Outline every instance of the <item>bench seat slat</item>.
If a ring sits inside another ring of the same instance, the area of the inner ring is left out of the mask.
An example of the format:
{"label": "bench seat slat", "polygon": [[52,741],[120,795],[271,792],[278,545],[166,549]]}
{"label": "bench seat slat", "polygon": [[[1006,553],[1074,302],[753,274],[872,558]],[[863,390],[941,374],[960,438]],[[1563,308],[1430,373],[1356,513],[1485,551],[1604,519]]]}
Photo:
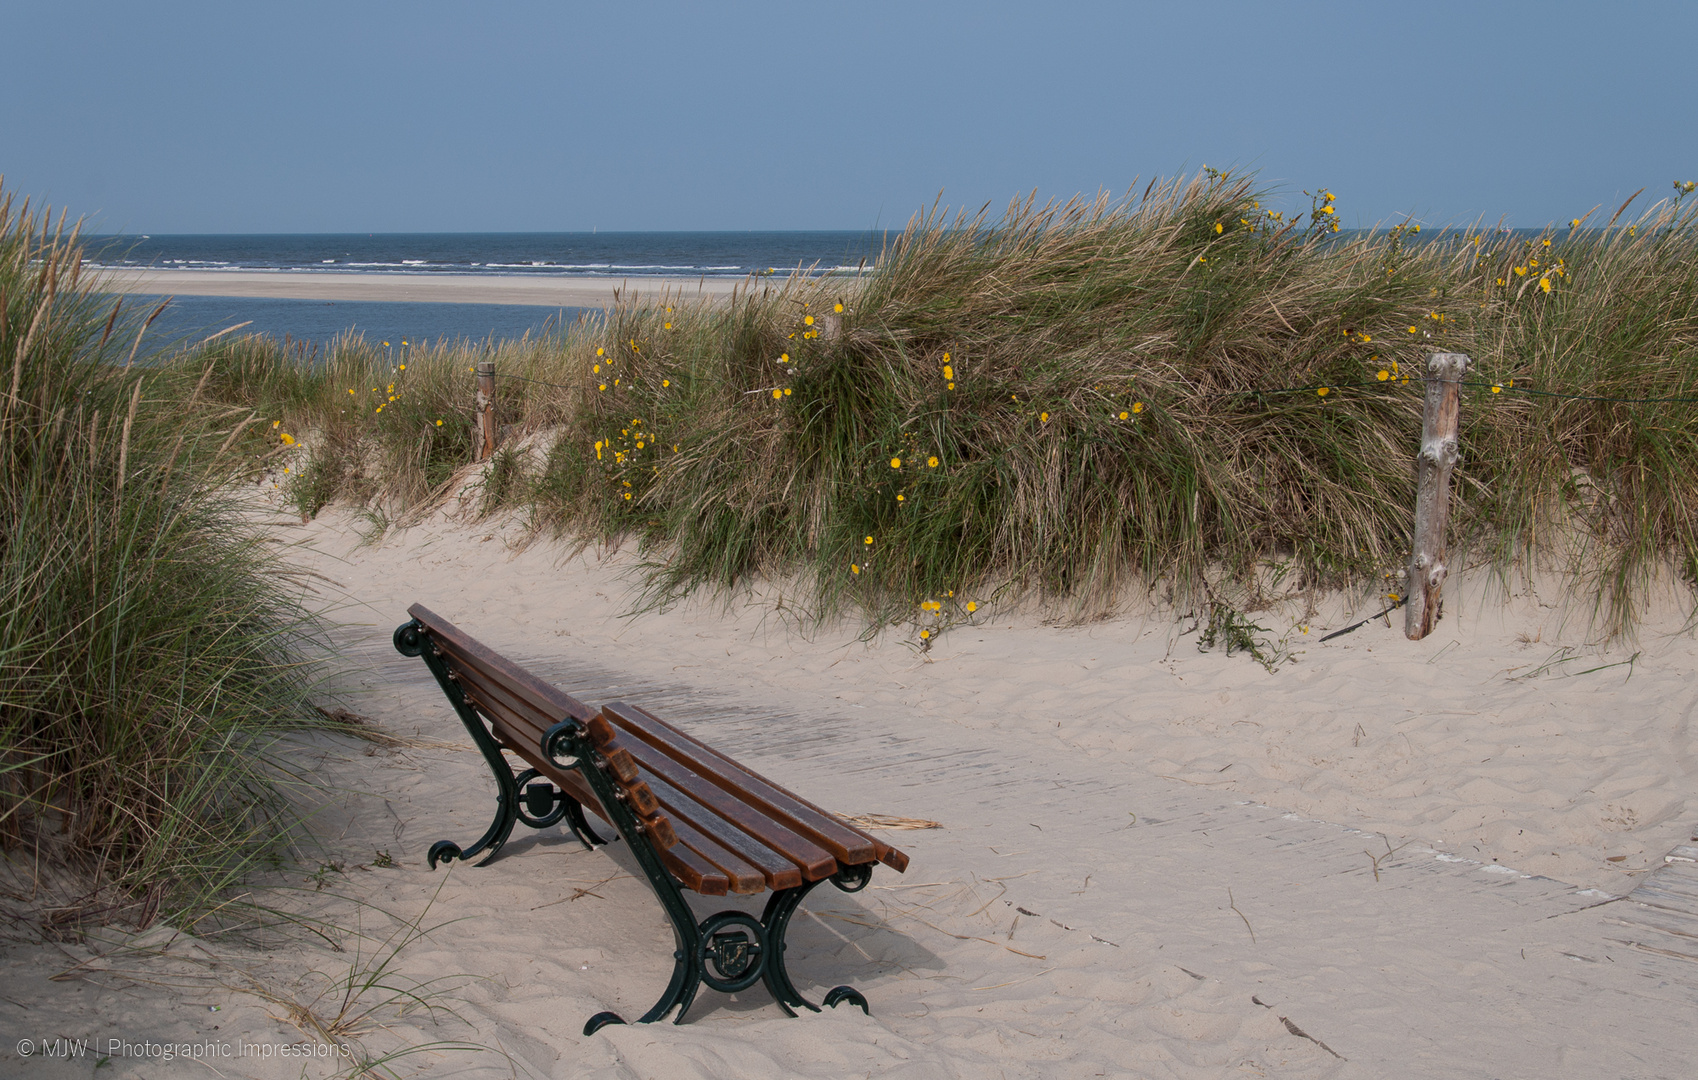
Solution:
{"label": "bench seat slat", "polygon": [[854,865],[876,861],[875,840],[843,823],[840,819],[768,781],[647,712],[626,702],[604,704],[602,711],[621,730],[680,763],[737,798],[751,804],[828,850],[839,862]]}
{"label": "bench seat slat", "polygon": [[759,871],[765,886],[775,890],[793,887],[802,884],[803,876],[799,867],[787,857],[744,833],[722,817],[701,806],[688,796],[657,777],[650,777],[650,784],[675,827],[687,824]]}
{"label": "bench seat slat", "polygon": [[779,889],[827,877],[837,871],[838,863],[830,852],[803,835],[770,818],[701,777],[681,763],[628,736],[617,736],[611,745],[630,753],[670,816],[687,820],[732,846],[769,873],[769,887]]}
{"label": "bench seat slat", "polygon": [[[625,703],[613,703],[615,707],[640,717],[642,722],[667,732],[683,746],[683,761],[694,767],[709,758],[728,767],[731,776],[744,776],[769,789],[785,800],[819,817],[829,828],[859,844],[871,844],[872,857],[845,858],[842,854],[837,856],[839,860],[853,865],[875,859],[900,873],[905,872],[909,861],[908,856],[879,838],[846,823],[841,818],[768,779],[753,772],[643,708]],[[750,792],[733,782],[727,789],[735,796],[741,797]],[[816,840],[830,848],[823,836],[815,836]],[[781,802],[766,809],[780,812]],[[669,752],[675,761],[679,759],[679,752]],[[604,706],[603,715],[608,715]]]}
{"label": "bench seat slat", "polygon": [[[679,838],[679,845],[659,852],[662,862],[684,887],[703,895],[723,896],[732,891],[732,880],[722,869],[696,851],[688,838],[693,832],[674,819],[672,825]],[[574,773],[540,761],[539,756],[516,750],[532,765],[583,806],[611,825],[611,818],[602,808],[582,778]],[[760,891],[757,883],[752,891]]]}
{"label": "bench seat slat", "polygon": [[725,876],[731,893],[747,895],[761,893],[766,887],[766,875],[758,868],[682,819],[667,815],[679,839],[679,847],[686,848],[694,855],[714,867]]}

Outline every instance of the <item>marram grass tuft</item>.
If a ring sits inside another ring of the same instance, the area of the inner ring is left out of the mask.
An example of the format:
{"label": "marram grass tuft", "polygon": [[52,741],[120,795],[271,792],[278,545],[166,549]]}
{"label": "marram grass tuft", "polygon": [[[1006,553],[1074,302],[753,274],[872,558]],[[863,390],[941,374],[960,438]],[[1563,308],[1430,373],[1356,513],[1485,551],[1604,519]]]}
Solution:
{"label": "marram grass tuft", "polygon": [[311,367],[258,338],[222,342],[181,361],[182,393],[210,368],[209,393],[312,433],[309,472],[294,490],[305,513],[334,498],[379,505],[389,519],[431,502],[471,460],[472,366],[495,359],[507,446],[526,445],[489,472],[483,507],[526,507],[536,528],[590,542],[636,538],[652,556],[651,600],[659,604],[698,589],[736,589],[767,573],[808,581],[818,618],[855,608],[873,619],[950,621],[963,601],[1038,594],[1086,616],[1154,587],[1185,604],[1223,585],[1249,587],[1268,566],[1299,587],[1394,591],[1406,556],[1425,359],[1432,351],[1465,351],[1476,361],[1465,401],[1454,545],[1506,573],[1547,564],[1565,571],[1607,632],[1627,631],[1652,580],[1672,570],[1691,582],[1698,569],[1698,405],[1637,400],[1698,395],[1698,229],[1681,193],[1638,216],[1527,237],[1484,228],[1426,234],[1404,225],[1352,238],[1339,233],[1332,192],[1295,220],[1267,211],[1249,178],[1213,172],[1149,186],[1137,197],[1012,205],[1004,215],[918,216],[862,282],[831,277],[750,284],[727,303],[621,306],[598,319],[525,341],[381,352],[354,338]]}
{"label": "marram grass tuft", "polygon": [[74,230],[0,196],[0,522],[0,804],[0,842],[15,865],[67,866],[79,872],[91,910],[143,923],[159,917],[193,920],[219,901],[220,892],[260,859],[282,854],[296,818],[287,790],[296,780],[274,753],[279,732],[309,723],[300,648],[315,631],[227,494],[231,457],[221,451],[239,414],[205,400],[167,399],[137,348],[143,326],[90,288]]}

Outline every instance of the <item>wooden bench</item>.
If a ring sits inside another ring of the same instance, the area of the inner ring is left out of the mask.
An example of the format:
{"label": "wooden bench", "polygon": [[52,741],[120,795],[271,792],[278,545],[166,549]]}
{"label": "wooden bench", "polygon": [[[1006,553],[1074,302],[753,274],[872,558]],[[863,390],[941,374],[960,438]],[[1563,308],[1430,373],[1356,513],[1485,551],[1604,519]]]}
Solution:
{"label": "wooden bench", "polygon": [[[468,848],[440,840],[429,849],[428,864],[485,856],[479,866],[496,857],[518,820],[537,830],[563,821],[587,848],[605,843],[583,815],[586,807],[622,835],[669,917],[675,937],[674,972],[664,995],[638,1022],[656,1022],[676,1006],[680,1024],[701,983],[730,994],[763,981],[786,1014],[794,1016],[793,1006],[820,1011],[799,993],[785,970],[785,939],[788,923],[807,892],[825,880],[850,893],[866,887],[876,862],[903,873],[909,860],[905,854],[759,775],[639,707],[616,701],[594,710],[484,646],[419,604],[393,637],[401,654],[423,658],[493,771],[498,787],[496,816],[485,834]],[[771,894],[760,918],[733,908],[697,921],[680,889],[709,896]],[[837,986],[823,997],[828,1007],[847,999],[868,1012],[866,998],[849,986]],[[584,1034],[624,1019],[604,1011],[586,1022]],[[516,777],[505,753],[512,753],[530,766]]]}

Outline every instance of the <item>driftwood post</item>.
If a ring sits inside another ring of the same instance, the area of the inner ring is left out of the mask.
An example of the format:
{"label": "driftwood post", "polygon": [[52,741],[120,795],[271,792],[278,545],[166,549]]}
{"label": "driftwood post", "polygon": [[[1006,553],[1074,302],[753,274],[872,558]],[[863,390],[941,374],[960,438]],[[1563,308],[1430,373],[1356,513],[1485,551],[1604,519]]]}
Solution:
{"label": "driftwood post", "polygon": [[1446,546],[1451,474],[1459,459],[1459,418],[1461,381],[1470,359],[1461,353],[1434,353],[1429,356],[1421,446],[1417,459],[1417,503],[1406,587],[1408,591],[1405,625],[1406,638],[1417,641],[1430,634],[1441,612],[1443,583],[1448,572]]}
{"label": "driftwood post", "polygon": [[495,365],[491,359],[478,362],[476,373],[477,390],[475,404],[478,433],[477,461],[484,461],[493,455],[496,443],[495,394]]}

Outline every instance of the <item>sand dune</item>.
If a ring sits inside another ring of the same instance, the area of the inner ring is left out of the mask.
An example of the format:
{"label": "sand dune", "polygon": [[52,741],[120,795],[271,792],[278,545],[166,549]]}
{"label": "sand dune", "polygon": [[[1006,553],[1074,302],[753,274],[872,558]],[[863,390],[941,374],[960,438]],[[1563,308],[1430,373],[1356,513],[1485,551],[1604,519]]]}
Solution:
{"label": "sand dune", "polygon": [[[348,792],[318,820],[341,870],[289,903],[379,938],[406,918],[446,924],[406,948],[396,967],[417,980],[436,978],[455,1013],[389,1015],[372,1048],[464,1039],[495,1050],[401,1058],[403,1075],[610,1077],[1273,1077],[1686,1076],[1698,963],[1623,944],[1607,913],[1694,825],[1693,672],[1698,650],[1675,611],[1655,617],[1634,646],[1589,647],[1565,608],[1525,590],[1503,602],[1460,583],[1436,635],[1417,644],[1379,623],[1322,645],[1319,635],[1352,619],[1341,600],[1292,635],[1303,655],[1272,675],[1244,657],[1200,652],[1170,611],[1060,627],[1034,612],[988,610],[923,654],[895,635],[864,644],[853,625],[801,633],[772,601],[694,604],[628,619],[635,558],[521,545],[517,522],[476,525],[441,518],[365,545],[352,516],[334,512],[304,527],[279,518],[276,530],[340,626],[342,702],[417,742],[401,750],[325,742],[296,752]],[[759,988],[731,999],[704,989],[683,1026],[609,1028],[585,1039],[581,1023],[602,1008],[638,1013],[658,996],[670,969],[670,938],[657,905],[619,848],[588,852],[555,829],[519,835],[491,866],[426,870],[428,844],[480,833],[492,812],[488,775],[420,663],[394,654],[387,637],[419,600],[586,700],[644,703],[809,797],[841,811],[936,819],[943,828],[890,834],[914,859],[906,876],[881,869],[863,894],[816,890],[791,934],[790,967],[806,994],[849,981],[873,1006],[787,1020]],[[105,1031],[128,1023],[188,1037],[216,1020],[257,1040],[301,1037],[241,979],[303,995],[312,971],[345,971],[354,960],[303,934],[269,954],[215,942],[221,976],[177,949],[142,966],[179,972],[171,990],[138,994],[134,975],[49,984],[40,954],[11,954],[5,996],[28,998],[34,1018]],[[221,1068],[224,1075],[299,1076],[300,1069],[248,1062]],[[1282,634],[1297,612],[1257,614]]]}

